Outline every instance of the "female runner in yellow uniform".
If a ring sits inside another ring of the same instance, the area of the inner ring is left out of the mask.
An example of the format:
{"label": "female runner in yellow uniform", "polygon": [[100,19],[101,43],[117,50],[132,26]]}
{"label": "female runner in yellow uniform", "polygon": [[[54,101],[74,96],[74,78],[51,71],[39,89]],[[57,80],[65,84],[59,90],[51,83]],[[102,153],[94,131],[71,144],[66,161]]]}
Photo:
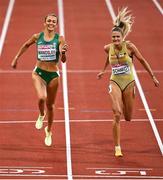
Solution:
{"label": "female runner in yellow uniform", "polygon": [[103,69],[97,76],[99,80],[103,76],[108,65],[110,64],[112,69],[112,73],[110,78],[109,93],[111,98],[113,114],[114,117],[113,122],[113,135],[115,146],[115,156],[118,157],[123,156],[121,149],[120,142],[120,119],[123,114],[126,121],[130,121],[132,117],[133,105],[135,94],[134,87],[135,89],[135,82],[133,72],[133,57],[136,57],[147,71],[151,77],[155,85],[155,86],[159,86],[159,82],[154,75],[151,68],[147,62],[138,50],[136,46],[132,43],[128,41],[124,41],[126,37],[131,30],[131,27],[133,23],[133,19],[126,7],[119,12],[115,20],[113,29],[112,30],[112,43],[104,46],[104,49],[107,54],[107,58]]}

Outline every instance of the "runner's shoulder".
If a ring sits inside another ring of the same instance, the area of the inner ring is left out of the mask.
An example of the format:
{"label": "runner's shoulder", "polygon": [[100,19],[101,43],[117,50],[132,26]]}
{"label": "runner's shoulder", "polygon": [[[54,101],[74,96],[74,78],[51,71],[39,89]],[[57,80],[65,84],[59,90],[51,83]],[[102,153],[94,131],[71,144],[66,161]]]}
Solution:
{"label": "runner's shoulder", "polygon": [[41,32],[37,33],[36,33],[32,35],[32,37],[36,42],[40,36]]}
{"label": "runner's shoulder", "polygon": [[107,54],[108,53],[110,49],[111,43],[109,44],[104,45],[104,50]]}
{"label": "runner's shoulder", "polygon": [[132,49],[136,47],[137,46],[133,45],[135,44],[130,41],[126,41],[126,46],[127,48]]}

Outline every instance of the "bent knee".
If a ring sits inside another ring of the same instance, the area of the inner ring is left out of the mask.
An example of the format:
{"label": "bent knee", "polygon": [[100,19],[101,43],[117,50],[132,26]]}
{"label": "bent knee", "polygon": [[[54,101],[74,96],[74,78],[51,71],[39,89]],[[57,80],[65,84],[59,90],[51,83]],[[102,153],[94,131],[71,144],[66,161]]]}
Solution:
{"label": "bent knee", "polygon": [[114,121],[118,123],[120,121],[121,115],[122,113],[119,111],[114,111],[113,113],[114,117]]}
{"label": "bent knee", "polygon": [[47,103],[46,105],[48,110],[51,111],[53,111],[54,107],[54,104]]}
{"label": "bent knee", "polygon": [[39,98],[39,102],[45,102],[47,97],[43,95],[39,95],[38,100]]}

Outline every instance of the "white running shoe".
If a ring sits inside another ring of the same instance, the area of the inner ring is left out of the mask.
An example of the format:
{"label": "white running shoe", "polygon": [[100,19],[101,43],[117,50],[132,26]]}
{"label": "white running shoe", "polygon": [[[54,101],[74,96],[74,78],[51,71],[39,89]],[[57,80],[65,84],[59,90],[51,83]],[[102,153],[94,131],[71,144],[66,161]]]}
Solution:
{"label": "white running shoe", "polygon": [[43,126],[43,121],[46,115],[45,111],[43,116],[39,115],[38,119],[37,120],[35,125],[36,129],[41,129]]}
{"label": "white running shoe", "polygon": [[46,126],[45,129],[45,136],[46,134],[45,141],[45,145],[47,146],[51,146],[52,144],[52,132],[48,132],[47,128],[48,130],[48,126]]}
{"label": "white running shoe", "polygon": [[115,146],[115,156],[118,157],[122,157],[123,155],[121,149],[121,147],[119,146]]}

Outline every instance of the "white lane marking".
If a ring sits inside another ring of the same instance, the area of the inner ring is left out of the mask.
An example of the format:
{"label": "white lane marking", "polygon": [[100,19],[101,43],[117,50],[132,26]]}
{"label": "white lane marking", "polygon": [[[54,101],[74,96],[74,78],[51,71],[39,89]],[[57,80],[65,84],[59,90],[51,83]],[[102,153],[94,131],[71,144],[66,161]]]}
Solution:
{"label": "white lane marking", "polygon": [[[101,178],[105,178],[105,179],[106,180],[106,178],[111,178],[117,179],[118,177],[118,180],[126,180],[126,178],[139,179],[145,180],[150,179],[155,179],[153,180],[159,179],[163,179],[163,176],[155,176],[157,175],[153,176],[119,176],[103,175],[72,175],[76,178],[89,178],[89,179],[91,178],[91,180],[93,180],[92,178],[96,178],[99,180],[100,177],[100,179],[101,180],[102,180]],[[60,175],[56,174],[58,175],[53,174],[49,175],[51,174],[47,175],[49,174],[38,175],[40,174],[36,175],[30,174],[31,175],[23,174],[25,175],[21,174],[1,174],[0,176],[9,177],[57,177],[55,178],[59,177],[63,177],[61,178],[65,177],[67,180],[66,176],[67,178],[67,175]],[[6,178],[4,179],[6,180]],[[24,178],[23,180],[25,180]],[[47,180],[49,180],[48,178]]]}
{"label": "white lane marking", "polygon": [[[66,141],[66,145],[67,169],[68,180],[72,180],[72,170],[71,153],[71,149],[70,132],[70,125],[69,120],[70,122],[69,115],[69,110],[68,97],[68,93],[67,76],[67,72],[66,63],[62,63],[62,73],[63,79],[62,77],[63,87],[64,107],[65,123]],[[63,35],[65,38],[64,27],[64,15],[63,4],[63,0],[58,0],[58,4],[59,20],[59,27],[60,35]]]}
{"label": "white lane marking", "polygon": [[[114,120],[112,119],[91,119],[93,120],[89,119],[73,119],[75,120],[70,120],[70,123],[76,123],[76,122],[81,123],[100,122],[98,123],[107,122],[111,122]],[[18,124],[31,123],[35,123],[35,121],[29,120],[16,120],[18,121],[12,120],[0,120],[0,124]],[[132,121],[137,122],[147,122],[150,120],[148,119],[132,119],[131,122],[125,122],[127,121],[122,119],[121,122],[131,123]],[[57,123],[63,123],[66,121],[62,120],[56,120],[55,118],[54,122]],[[155,119],[156,122],[163,122],[163,118],[161,119]],[[48,121],[43,121],[46,122]]]}
{"label": "white lane marking", "polygon": [[[32,73],[32,70],[4,70],[0,69],[0,74],[23,74],[21,73],[27,74]],[[98,70],[90,70],[92,69],[86,70],[73,70],[69,69],[68,71],[67,69],[67,73],[97,73],[100,71]],[[162,74],[163,72],[163,70],[153,70],[154,73]],[[147,74],[148,72],[144,70],[137,70],[137,73],[142,73]],[[110,70],[105,71],[109,73],[113,72]],[[63,72],[61,71],[60,71],[61,73]]]}
{"label": "white lane marking", "polygon": [[[86,168],[86,170],[92,170],[95,174],[90,175],[86,174],[80,174],[74,175],[74,177],[79,178],[104,178],[120,178],[118,179],[129,178],[140,179],[144,178],[146,179],[150,179],[157,178],[155,179],[160,179],[163,177],[160,175],[149,175],[149,170],[151,174],[153,170],[156,170],[152,168],[129,168],[125,167],[117,168],[107,167],[103,167],[99,168],[95,167],[93,168]],[[0,176],[9,177],[55,177],[65,178],[68,176],[65,174],[52,174],[49,172],[52,172],[54,168],[55,167],[39,167],[19,166],[0,166]]]}
{"label": "white lane marking", "polygon": [[152,0],[155,5],[162,15],[163,15],[163,9],[157,0]]}
{"label": "white lane marking", "polygon": [[[135,69],[133,66],[133,71],[135,78],[136,84],[140,94],[141,98],[141,99],[146,110],[147,115],[149,119],[151,125],[155,136],[161,152],[161,153],[163,157],[163,146],[162,141],[161,139],[158,131],[153,118],[151,112],[150,113],[149,107],[144,94],[140,83]],[[111,15],[113,20],[116,18],[115,11],[114,13],[113,7],[110,0],[105,0],[107,6]]]}
{"label": "white lane marking", "polygon": [[140,96],[142,100],[144,106],[148,117],[153,130],[155,136],[161,152],[161,153],[163,157],[163,144],[161,139],[157,128],[152,115],[150,110],[145,96],[140,83],[137,75],[135,70],[134,68],[134,72],[135,80],[137,85],[138,91],[139,89]]}
{"label": "white lane marking", "polygon": [[14,5],[15,0],[10,0],[9,3],[5,19],[4,24],[2,30],[2,32],[0,38],[0,56],[1,56],[4,44],[4,43],[6,36],[8,28],[8,27],[10,20],[12,12]]}

